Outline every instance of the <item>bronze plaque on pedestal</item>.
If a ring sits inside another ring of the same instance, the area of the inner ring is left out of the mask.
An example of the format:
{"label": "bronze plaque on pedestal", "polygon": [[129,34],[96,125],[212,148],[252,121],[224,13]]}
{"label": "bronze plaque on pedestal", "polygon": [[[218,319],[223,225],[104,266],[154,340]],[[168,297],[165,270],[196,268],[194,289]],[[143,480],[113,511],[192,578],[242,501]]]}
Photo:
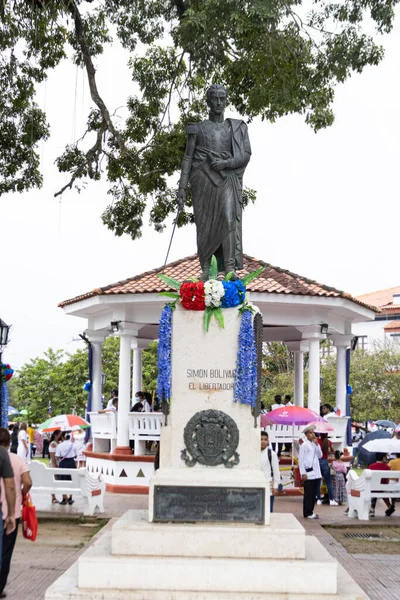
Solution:
{"label": "bronze plaque on pedestal", "polygon": [[260,524],[264,524],[265,518],[265,488],[257,488],[196,486],[155,486],[154,495],[154,522],[238,522]]}

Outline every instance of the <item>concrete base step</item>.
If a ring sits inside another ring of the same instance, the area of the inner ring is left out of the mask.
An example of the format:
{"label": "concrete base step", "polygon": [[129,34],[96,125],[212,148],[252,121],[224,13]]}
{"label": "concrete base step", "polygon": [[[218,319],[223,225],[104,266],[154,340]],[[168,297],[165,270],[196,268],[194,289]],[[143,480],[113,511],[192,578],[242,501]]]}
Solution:
{"label": "concrete base step", "polygon": [[293,514],[276,513],[271,514],[270,526],[266,526],[240,523],[196,523],[179,524],[165,523],[148,523],[148,510],[130,510],[115,523],[112,530],[111,552],[113,556],[127,556],[175,557],[232,558],[291,559],[305,559],[305,530]]}
{"label": "concrete base step", "polygon": [[170,557],[146,556],[111,555],[111,533],[105,533],[79,558],[78,585],[80,589],[106,589],[145,590],[151,589],[165,592],[165,599],[175,592],[189,592],[250,593],[261,593],[267,590],[271,593],[308,593],[311,580],[318,594],[337,593],[337,563],[324,548],[317,539],[306,535],[306,559],[300,560],[239,558],[188,557],[183,555]]}
{"label": "concrete base step", "polygon": [[338,565],[337,594],[322,594],[314,593],[310,582],[310,590],[307,594],[278,593],[247,594],[237,593],[189,592],[175,592],[167,596],[164,591],[146,590],[97,590],[93,589],[79,590],[77,586],[78,572],[78,562],[71,567],[46,591],[45,600],[314,600],[369,600],[367,594],[358,586],[341,565]]}

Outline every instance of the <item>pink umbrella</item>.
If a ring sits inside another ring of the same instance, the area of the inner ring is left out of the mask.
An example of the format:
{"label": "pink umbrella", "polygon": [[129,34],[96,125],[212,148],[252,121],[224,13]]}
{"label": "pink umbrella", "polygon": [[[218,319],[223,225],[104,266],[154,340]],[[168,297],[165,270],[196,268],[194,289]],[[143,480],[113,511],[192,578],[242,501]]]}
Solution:
{"label": "pink umbrella", "polygon": [[[261,427],[265,427],[271,424],[271,420],[273,424],[282,425],[287,425],[292,426],[292,444],[294,444],[294,426],[306,425],[312,422],[320,421],[325,422],[317,413],[307,408],[296,406],[282,406],[282,407],[275,409],[264,415],[261,415]],[[292,469],[293,467],[293,454],[292,456]],[[262,423],[264,419],[265,424]],[[266,422],[268,419],[269,423]]]}
{"label": "pink umbrella", "polygon": [[282,406],[282,408],[275,409],[267,413],[266,417],[267,417],[276,424],[285,425],[306,425],[312,422],[325,422],[323,418],[313,411],[307,408],[296,406]]}
{"label": "pink umbrella", "polygon": [[270,426],[275,424],[275,421],[272,421],[265,412],[264,414],[261,414],[261,416],[260,423],[261,427],[265,427]]}
{"label": "pink umbrella", "polygon": [[325,421],[316,421],[309,423],[309,425],[313,425],[315,427],[314,431],[317,433],[328,433],[335,430],[335,428],[327,422]]}

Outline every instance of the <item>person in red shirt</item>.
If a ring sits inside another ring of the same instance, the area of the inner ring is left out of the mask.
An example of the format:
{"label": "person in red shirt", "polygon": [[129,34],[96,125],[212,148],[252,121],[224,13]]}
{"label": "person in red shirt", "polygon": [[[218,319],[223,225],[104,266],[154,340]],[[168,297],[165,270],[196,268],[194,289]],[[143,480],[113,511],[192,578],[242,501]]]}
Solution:
{"label": "person in red shirt", "polygon": [[[384,470],[390,471],[390,467],[387,463],[387,454],[381,453],[376,453],[376,462],[371,464],[368,468],[371,470],[376,470],[380,471]],[[395,510],[394,503],[387,498],[381,498],[385,503],[387,507],[385,514],[387,516],[391,516]],[[376,503],[378,498],[372,498],[369,516],[371,517],[375,517],[375,511]],[[381,483],[386,485],[389,481],[389,478],[387,479],[382,478]]]}
{"label": "person in red shirt", "polygon": [[[334,448],[326,433],[321,433],[323,434],[319,434],[318,443],[320,447],[322,452],[322,456],[319,460],[320,468],[322,476],[325,481],[328,490],[329,500],[329,504],[332,506],[338,506],[338,503],[334,500],[330,472],[328,457],[329,453],[334,453]],[[317,503],[318,505],[322,504],[321,496],[320,491],[320,484],[317,490]]]}

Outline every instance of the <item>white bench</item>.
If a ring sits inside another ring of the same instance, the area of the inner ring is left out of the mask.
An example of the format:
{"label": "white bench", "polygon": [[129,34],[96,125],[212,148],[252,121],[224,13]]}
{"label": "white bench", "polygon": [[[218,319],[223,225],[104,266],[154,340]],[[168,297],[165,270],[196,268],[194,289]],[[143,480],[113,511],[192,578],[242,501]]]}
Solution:
{"label": "white bench", "polygon": [[[372,498],[400,498],[400,471],[385,471],[387,470],[378,471],[365,469],[360,477],[356,478],[352,477],[351,485],[348,496],[349,507],[348,518],[354,518],[358,516],[358,520],[369,520],[369,514]],[[381,481],[386,479],[387,483]]]}
{"label": "white bench", "polygon": [[[33,461],[29,464],[32,481],[32,492],[45,492],[50,494],[79,495],[83,497],[85,501],[84,515],[89,516],[94,514],[97,507],[100,513],[104,513],[104,504],[105,482],[94,478],[87,472],[85,468],[76,469],[50,468],[39,461]],[[69,480],[60,480],[56,478],[60,475],[69,476]]]}
{"label": "white bench", "polygon": [[93,452],[112,453],[114,452],[117,444],[117,414],[113,411],[104,413],[90,412],[89,411],[91,427],[91,432],[93,447]]}
{"label": "white bench", "polygon": [[134,455],[145,455],[145,445],[146,441],[159,441],[161,428],[164,414],[155,412],[141,413],[136,413],[132,412],[128,414],[129,439],[134,441],[135,444],[134,449]]}

